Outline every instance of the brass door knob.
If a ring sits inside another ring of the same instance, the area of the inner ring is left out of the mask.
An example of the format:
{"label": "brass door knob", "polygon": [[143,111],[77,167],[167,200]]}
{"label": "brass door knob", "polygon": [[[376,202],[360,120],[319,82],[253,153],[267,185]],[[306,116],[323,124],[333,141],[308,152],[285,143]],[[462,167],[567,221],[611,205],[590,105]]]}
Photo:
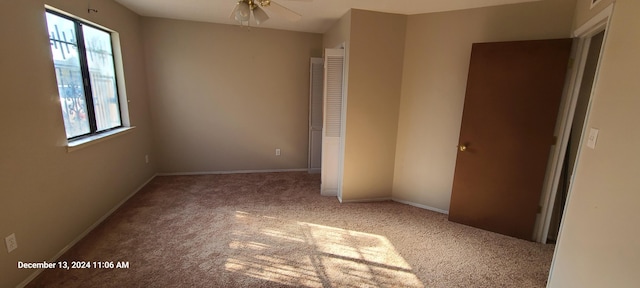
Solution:
{"label": "brass door knob", "polygon": [[457,146],[460,152],[465,152],[467,150],[467,146],[463,144]]}

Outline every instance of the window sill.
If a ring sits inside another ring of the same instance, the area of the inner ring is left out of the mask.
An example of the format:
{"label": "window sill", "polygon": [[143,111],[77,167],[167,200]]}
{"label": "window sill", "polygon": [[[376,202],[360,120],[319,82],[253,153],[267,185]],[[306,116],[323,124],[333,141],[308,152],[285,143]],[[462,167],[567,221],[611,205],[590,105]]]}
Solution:
{"label": "window sill", "polygon": [[67,145],[67,152],[71,152],[85,148],[92,145],[115,137],[121,135],[127,134],[132,131],[136,127],[124,127],[116,129],[110,131],[91,136],[76,140],[69,141]]}

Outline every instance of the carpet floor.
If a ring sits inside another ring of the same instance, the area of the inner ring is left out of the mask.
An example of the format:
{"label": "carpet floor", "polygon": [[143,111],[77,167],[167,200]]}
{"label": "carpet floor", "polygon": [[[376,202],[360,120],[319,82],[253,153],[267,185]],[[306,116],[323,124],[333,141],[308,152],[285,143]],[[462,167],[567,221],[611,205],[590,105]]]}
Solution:
{"label": "carpet floor", "polygon": [[450,222],[445,215],[391,201],[368,203],[339,203],[336,197],[320,197],[320,176],[301,172],[273,173],[157,177],[66,253],[57,261],[85,261],[85,269],[47,269],[26,287],[545,287],[554,247],[521,240]]}

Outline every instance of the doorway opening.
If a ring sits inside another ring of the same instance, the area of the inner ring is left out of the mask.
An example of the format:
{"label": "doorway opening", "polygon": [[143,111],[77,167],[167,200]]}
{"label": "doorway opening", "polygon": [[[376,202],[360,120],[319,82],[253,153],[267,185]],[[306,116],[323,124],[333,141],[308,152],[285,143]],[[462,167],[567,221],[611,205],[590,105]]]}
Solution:
{"label": "doorway opening", "polygon": [[548,165],[543,192],[540,202],[540,209],[534,233],[534,241],[541,243],[554,243],[560,238],[562,227],[562,219],[566,210],[565,206],[571,196],[573,174],[579,162],[579,152],[586,143],[585,131],[589,130],[586,125],[592,100],[593,89],[597,81],[597,77],[602,50],[607,36],[607,30],[613,10],[614,3],[612,3],[574,32],[575,46],[573,53],[574,64],[566,83],[566,91],[557,122],[556,130],[557,140],[552,149]]}
{"label": "doorway opening", "polygon": [[586,61],[578,95],[575,107],[564,158],[557,189],[551,219],[549,230],[547,237],[547,243],[556,243],[564,208],[576,162],[580,142],[583,136],[585,122],[594,82],[599,58],[604,38],[605,29],[590,38]]}

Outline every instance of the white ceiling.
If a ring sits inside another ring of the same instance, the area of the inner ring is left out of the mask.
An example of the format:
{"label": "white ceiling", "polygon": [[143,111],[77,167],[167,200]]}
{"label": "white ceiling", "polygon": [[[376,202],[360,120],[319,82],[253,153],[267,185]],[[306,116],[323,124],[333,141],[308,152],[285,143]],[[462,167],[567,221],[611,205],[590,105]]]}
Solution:
{"label": "white ceiling", "polygon": [[[320,33],[324,33],[332,26],[334,22],[346,13],[351,8],[408,15],[473,8],[536,1],[540,0],[312,0],[272,0],[302,15],[302,20],[295,22],[290,22],[281,17],[268,11],[270,18],[259,27],[296,31]],[[238,24],[229,17],[238,0],[114,0],[143,16],[177,19],[228,24]]]}

